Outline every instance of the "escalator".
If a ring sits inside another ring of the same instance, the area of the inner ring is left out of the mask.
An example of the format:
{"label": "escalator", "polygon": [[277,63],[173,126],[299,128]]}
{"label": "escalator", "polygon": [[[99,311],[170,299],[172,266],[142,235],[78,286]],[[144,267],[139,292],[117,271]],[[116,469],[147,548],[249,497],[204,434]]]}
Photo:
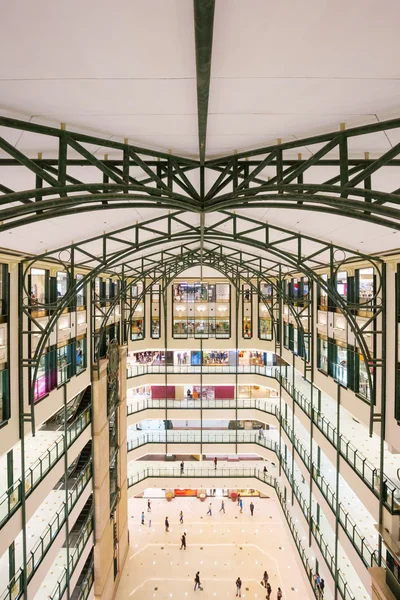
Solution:
{"label": "escalator", "polygon": [[[83,528],[87,522],[90,513],[92,508],[93,502],[93,495],[91,494],[83,508],[73,527],[72,528],[69,533],[69,544],[70,548],[75,547]],[[66,547],[67,540],[64,544],[64,547]]]}
{"label": "escalator", "polygon": [[71,464],[68,469],[68,486],[71,487],[76,479],[78,478],[87,465],[91,459],[92,453],[92,440],[89,440],[76,459]]}
{"label": "escalator", "polygon": [[[68,403],[66,407],[66,416],[67,424],[69,424],[75,420],[79,414],[81,414],[91,403],[91,386],[88,386],[71,400]],[[65,418],[65,410],[63,406],[61,409],[50,418],[42,428],[43,429],[59,429],[64,426]]]}
{"label": "escalator", "polygon": [[79,600],[83,584],[92,575],[93,578],[93,574],[94,562],[93,549],[89,555],[87,559],[77,582],[74,590],[71,596],[71,600]]}

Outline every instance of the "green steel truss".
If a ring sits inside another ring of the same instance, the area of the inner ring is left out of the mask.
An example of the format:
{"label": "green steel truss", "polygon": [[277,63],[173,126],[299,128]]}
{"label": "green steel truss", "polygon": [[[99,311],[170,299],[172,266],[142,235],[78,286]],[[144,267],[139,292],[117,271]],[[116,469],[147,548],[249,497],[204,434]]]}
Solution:
{"label": "green steel truss", "polygon": [[[374,187],[374,179],[382,181],[386,168],[400,168],[400,143],[377,158],[349,158],[348,144],[354,137],[368,148],[368,136],[400,129],[400,119],[392,120],[265,147],[260,149],[202,162],[197,160],[142,148],[129,144],[12,119],[0,116],[0,127],[37,134],[38,146],[48,138],[56,139],[58,149],[54,158],[30,157],[13,147],[5,138],[0,138],[0,181],[1,231],[55,217],[92,211],[125,208],[165,208],[205,214],[220,211],[263,207],[314,211],[353,218],[399,230],[400,189],[382,190],[382,183]],[[31,188],[23,190],[11,190],[1,175],[11,166],[32,176]],[[322,167],[331,167],[332,175],[328,180],[324,179]],[[311,154],[310,159],[301,158],[305,146]],[[76,176],[76,167],[80,167],[80,180]],[[98,152],[99,147],[105,152],[101,157]]]}

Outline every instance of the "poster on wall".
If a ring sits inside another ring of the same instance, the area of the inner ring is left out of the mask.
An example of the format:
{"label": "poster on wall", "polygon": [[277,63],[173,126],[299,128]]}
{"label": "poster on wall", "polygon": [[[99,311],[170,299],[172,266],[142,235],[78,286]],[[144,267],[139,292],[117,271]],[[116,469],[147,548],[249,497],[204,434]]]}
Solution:
{"label": "poster on wall", "polygon": [[196,497],[197,495],[197,489],[175,489],[174,492],[175,492],[175,496],[177,496],[184,497],[182,496],[189,497]]}

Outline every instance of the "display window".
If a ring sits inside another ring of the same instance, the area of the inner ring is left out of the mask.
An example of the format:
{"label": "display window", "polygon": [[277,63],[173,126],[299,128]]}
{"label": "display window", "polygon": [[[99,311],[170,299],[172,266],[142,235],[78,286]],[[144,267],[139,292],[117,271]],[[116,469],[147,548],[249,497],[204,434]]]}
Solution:
{"label": "display window", "polygon": [[[321,287],[323,286],[318,286],[319,298],[319,304],[320,308],[323,307],[327,309],[328,305],[328,295],[326,291]],[[327,285],[328,280],[328,276],[327,274],[323,274],[322,273],[321,278]]]}
{"label": "display window", "polygon": [[342,298],[347,299],[348,291],[348,276],[347,271],[339,271],[336,276],[336,288],[337,292]]}
{"label": "display window", "polygon": [[229,365],[229,351],[212,350],[210,351],[203,351],[203,365]]}
{"label": "display window", "polygon": [[101,279],[100,277],[96,277],[94,281],[94,289],[95,301],[96,303],[100,303],[101,299]]}
{"label": "display window", "polygon": [[86,352],[87,345],[87,341],[86,336],[76,340],[75,347],[75,371],[77,375],[86,369],[87,362],[87,350]]}
{"label": "display window", "polygon": [[60,298],[64,297],[68,290],[68,274],[65,272],[57,272],[57,278],[56,282],[57,288],[57,299],[62,299]]}
{"label": "display window", "polygon": [[302,279],[303,293],[303,297],[307,297],[309,293],[310,289],[309,281],[308,277],[303,277]]}
{"label": "display window", "polygon": [[49,272],[44,269],[31,268],[31,274],[30,272],[31,282],[31,294],[30,301],[32,306],[37,308],[38,310],[47,303],[48,299],[49,281]]}
{"label": "display window", "polygon": [[320,370],[327,374],[328,374],[328,341],[322,338],[318,337],[317,342],[317,365]]}
{"label": "display window", "polygon": [[[4,264],[0,264],[0,317],[8,314],[8,266]],[[4,318],[3,321],[4,323]]]}
{"label": "display window", "polygon": [[372,309],[372,300],[375,294],[374,275],[374,268],[366,268],[364,269],[359,269],[357,273],[359,296],[360,309],[363,310],[367,310],[367,311]]}
{"label": "display window", "polygon": [[158,351],[132,352],[128,353],[127,358],[128,364],[133,365],[137,364],[160,365],[165,365],[165,352],[160,350]]}
{"label": "display window", "polygon": [[297,278],[293,278],[291,284],[292,290],[292,294],[291,294],[293,299],[298,299],[299,297],[299,282]]}
{"label": "display window", "polygon": [[159,339],[161,336],[161,290],[159,284],[154,284],[151,288],[151,335],[152,339]]}
{"label": "display window", "polygon": [[72,363],[71,356],[71,344],[67,344],[57,349],[57,385],[59,386],[65,383],[70,379],[71,375],[71,367]]}
{"label": "display window", "polygon": [[108,303],[111,297],[111,287],[112,285],[110,277],[105,280],[105,301]]}
{"label": "display window", "polygon": [[359,380],[358,391],[359,395],[366,399],[366,400],[371,401],[371,391],[369,383],[368,372],[369,371],[371,377],[373,382],[374,375],[374,371],[373,366],[368,366],[363,356],[359,354]]}
{"label": "display window", "polygon": [[[86,306],[86,291],[85,286],[81,286],[77,291],[76,296],[76,305],[78,309],[82,308]],[[77,285],[83,280],[84,276],[82,274],[78,274],[77,273],[76,278]]]}
{"label": "display window", "polygon": [[244,284],[242,287],[242,334],[243,338],[248,339],[252,338],[252,292],[250,284]]}
{"label": "display window", "polygon": [[347,347],[335,346],[336,353],[336,357],[335,361],[333,365],[333,375],[336,380],[343,385],[347,386]]}
{"label": "display window", "polygon": [[0,423],[2,423],[10,418],[10,405],[9,382],[9,371],[4,363],[0,371]]}
{"label": "display window", "polygon": [[230,284],[212,284],[205,282],[174,282],[173,289],[172,317],[173,321],[173,338],[184,339],[189,337],[202,338],[207,338],[211,337],[222,338],[230,337]]}

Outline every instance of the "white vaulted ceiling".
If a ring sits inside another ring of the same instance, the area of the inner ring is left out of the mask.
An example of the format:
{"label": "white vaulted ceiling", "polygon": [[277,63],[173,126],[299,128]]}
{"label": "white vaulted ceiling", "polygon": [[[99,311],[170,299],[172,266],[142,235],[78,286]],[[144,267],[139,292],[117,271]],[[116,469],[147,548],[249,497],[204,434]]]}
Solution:
{"label": "white vaulted ceiling", "polygon": [[[198,148],[195,42],[192,0],[84,0],[26,2],[19,0],[7,4],[4,0],[0,28],[0,112],[4,115],[58,127],[63,121],[69,130],[84,132],[155,149],[198,158]],[[276,2],[272,0],[216,0],[207,138],[207,159],[274,143],[279,137],[283,142],[337,129],[342,121],[349,127],[400,116],[400,40],[395,25],[400,19],[400,3],[396,0],[317,0]],[[378,226],[342,217],[294,210],[248,209],[253,217],[369,253],[400,247],[400,234]],[[65,217],[35,224],[0,234],[0,246],[35,253],[150,217],[151,212],[132,209],[88,214],[83,218]],[[57,139],[0,128],[0,134],[31,158],[41,151],[45,157],[57,156]],[[362,156],[365,151],[377,157],[399,142],[397,130],[350,140],[350,156]],[[4,184],[16,190],[33,187],[21,168],[2,175]],[[400,186],[398,170],[376,175],[373,187],[390,191]],[[303,147],[303,157],[309,157],[317,148]],[[101,157],[105,149],[96,146],[93,150]],[[327,167],[325,180],[331,176]]]}

